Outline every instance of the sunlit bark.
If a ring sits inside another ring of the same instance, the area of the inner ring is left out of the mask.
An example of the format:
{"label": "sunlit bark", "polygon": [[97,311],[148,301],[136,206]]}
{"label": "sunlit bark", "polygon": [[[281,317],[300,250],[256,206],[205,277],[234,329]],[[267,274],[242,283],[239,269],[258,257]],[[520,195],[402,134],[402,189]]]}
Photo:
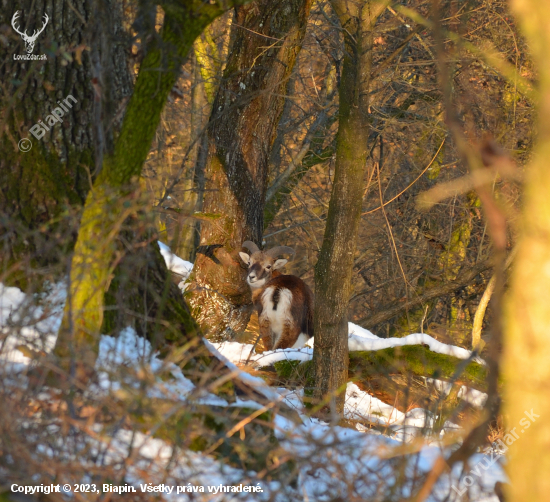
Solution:
{"label": "sunlit bark", "polygon": [[548,500],[550,489],[550,399],[550,309],[548,299],[550,276],[550,164],[550,4],[545,0],[512,0],[511,5],[520,22],[537,66],[540,93],[539,110],[538,145],[535,150],[532,161],[526,169],[525,178],[523,215],[520,228],[521,232],[504,318],[505,334],[503,374],[505,383],[504,413],[507,419],[507,427],[516,429],[520,437],[510,445],[510,459],[507,469],[510,480],[507,496],[509,501],[542,502]]}
{"label": "sunlit bark", "polygon": [[368,111],[372,61],[373,29],[375,23],[385,6],[383,2],[368,0],[359,2],[352,0],[337,0],[332,3],[342,25],[345,45],[345,55],[340,87],[339,127],[336,143],[336,166],[323,243],[315,271],[316,294],[314,323],[315,337],[314,359],[315,373],[315,385],[314,396],[318,402],[334,400],[331,408],[340,415],[343,411],[349,361],[348,354],[348,324],[347,313],[351,290],[351,280],[360,216],[367,157],[370,119]]}
{"label": "sunlit bark", "polygon": [[206,186],[200,246],[196,261],[190,301],[197,319],[203,328],[215,338],[225,332],[230,335],[245,329],[250,316],[250,292],[245,280],[245,269],[237,255],[243,241],[251,240],[260,245],[263,231],[263,215],[267,186],[269,156],[284,105],[287,82],[301,47],[311,4],[310,0],[260,0],[236,10],[233,41],[223,79],[215,101],[209,127],[209,155],[206,173]]}

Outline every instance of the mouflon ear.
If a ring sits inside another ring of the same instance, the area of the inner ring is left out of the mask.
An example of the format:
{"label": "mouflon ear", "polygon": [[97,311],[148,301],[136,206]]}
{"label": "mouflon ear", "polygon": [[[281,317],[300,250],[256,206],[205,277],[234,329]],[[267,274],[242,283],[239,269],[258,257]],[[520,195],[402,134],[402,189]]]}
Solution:
{"label": "mouflon ear", "polygon": [[240,257],[247,266],[250,264],[250,256],[247,254],[243,252],[239,252],[239,255]]}
{"label": "mouflon ear", "polygon": [[279,259],[277,260],[276,260],[273,266],[274,271],[276,269],[282,268],[288,261],[287,259]]}

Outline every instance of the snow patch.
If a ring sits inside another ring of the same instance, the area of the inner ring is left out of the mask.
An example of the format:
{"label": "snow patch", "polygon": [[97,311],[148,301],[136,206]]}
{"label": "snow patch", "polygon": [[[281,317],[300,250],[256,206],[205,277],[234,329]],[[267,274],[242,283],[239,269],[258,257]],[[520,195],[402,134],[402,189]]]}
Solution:
{"label": "snow patch", "polygon": [[[443,343],[424,333],[417,333],[408,335],[402,338],[369,338],[352,333],[349,337],[349,351],[375,351],[399,346],[414,345],[427,345],[431,351],[465,360],[472,357],[472,352],[463,348]],[[485,361],[477,356],[472,359],[477,363],[485,365]]]}
{"label": "snow patch", "polygon": [[[349,322],[348,342],[350,351],[375,351],[400,346],[425,344],[431,351],[456,357],[460,359],[468,359],[472,357],[472,352],[463,348],[442,343],[427,334],[415,333],[402,338],[380,338],[369,331]],[[248,361],[254,362],[257,366],[269,366],[278,361],[289,360],[306,361],[312,359],[314,341],[312,337],[303,348],[278,349],[274,351],[268,351],[258,354],[253,351],[253,345],[227,341],[213,344],[220,353],[235,364],[244,363]],[[485,360],[474,356],[473,361],[486,365]]]}
{"label": "snow patch", "polygon": [[66,295],[66,285],[62,282],[54,284],[46,284],[44,293],[28,296],[19,289],[14,287],[7,287],[0,282],[0,361],[9,364],[26,365],[30,364],[30,359],[17,350],[17,346],[24,345],[35,351],[49,352],[53,349],[57,336],[57,332],[61,323]]}
{"label": "snow patch", "polygon": [[171,250],[170,247],[160,241],[158,241],[159,248],[168,269],[172,272],[182,277],[182,281],[178,285],[183,291],[185,288],[185,282],[189,277],[193,268],[193,263],[187,261],[174,254]]}

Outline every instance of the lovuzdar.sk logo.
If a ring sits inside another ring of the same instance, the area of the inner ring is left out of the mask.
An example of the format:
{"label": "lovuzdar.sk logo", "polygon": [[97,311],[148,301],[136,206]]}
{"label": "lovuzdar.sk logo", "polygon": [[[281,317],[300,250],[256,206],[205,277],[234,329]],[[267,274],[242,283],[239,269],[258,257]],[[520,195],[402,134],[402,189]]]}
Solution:
{"label": "lovuzdar.sk logo", "polygon": [[12,18],[11,24],[13,29],[21,36],[25,43],[25,49],[28,54],[20,55],[14,54],[14,60],[43,60],[47,59],[46,54],[36,55],[32,54],[35,43],[38,37],[44,30],[48,24],[49,18],[47,14],[44,14],[43,19],[43,24],[42,28],[35,30],[32,35],[28,35],[26,31],[21,32],[17,24],[19,15],[19,11],[16,11]]}

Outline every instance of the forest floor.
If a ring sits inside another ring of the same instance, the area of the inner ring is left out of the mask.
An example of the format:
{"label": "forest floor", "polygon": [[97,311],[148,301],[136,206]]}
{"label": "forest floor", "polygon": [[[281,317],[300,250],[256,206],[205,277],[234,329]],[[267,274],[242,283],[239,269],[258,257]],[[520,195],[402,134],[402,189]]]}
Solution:
{"label": "forest floor", "polygon": [[[381,484],[385,486],[385,497],[410,495],[413,486],[401,480],[404,471],[410,479],[429,471],[438,457],[449,455],[460,442],[464,431],[479,414],[485,400],[484,385],[485,363],[465,349],[439,342],[426,334],[418,333],[402,338],[383,339],[360,327],[349,323],[350,376],[346,391],[344,419],[335,425],[310,417],[306,395],[312,376],[312,339],[305,348],[257,352],[251,343],[228,342],[209,344],[209,348],[245,379],[263,393],[295,410],[299,419],[299,424],[279,413],[273,417],[275,435],[284,452],[299,468],[299,477],[289,485],[268,477],[258,480],[257,473],[229,466],[207,454],[195,451],[180,451],[148,427],[136,431],[123,427],[106,433],[97,423],[88,426],[97,432],[89,437],[89,443],[103,452],[103,462],[115,464],[136,451],[140,458],[126,472],[125,481],[136,487],[147,482],[176,486],[203,487],[205,499],[198,493],[163,493],[164,500],[330,500],[337,495],[343,500],[377,499]],[[240,406],[261,411],[262,405],[247,400],[230,403],[213,394],[203,393],[197,398],[194,384],[184,376],[180,368],[159,358],[147,340],[137,337],[133,329],[127,328],[116,338],[102,335],[96,368],[99,380],[86,391],[97,396],[120,396],[139,386],[144,372],[149,376],[148,397],[163,405],[194,402],[222,407]],[[28,384],[25,370],[32,364],[29,352],[47,354],[54,346],[67,291],[63,284],[50,285],[40,297],[31,300],[17,288],[8,288],[0,285],[0,333],[3,337],[0,353],[4,387],[22,388]],[[466,466],[457,465],[441,476],[428,500],[496,502],[495,483],[506,482],[503,466],[504,452],[489,440],[484,449],[475,454]],[[184,279],[193,265],[172,255],[165,245],[160,246],[169,268]],[[254,483],[263,491],[252,493],[216,493],[213,487],[239,484]],[[38,399],[55,402],[55,392],[43,392]],[[399,457],[403,462],[399,468],[395,462]]]}

